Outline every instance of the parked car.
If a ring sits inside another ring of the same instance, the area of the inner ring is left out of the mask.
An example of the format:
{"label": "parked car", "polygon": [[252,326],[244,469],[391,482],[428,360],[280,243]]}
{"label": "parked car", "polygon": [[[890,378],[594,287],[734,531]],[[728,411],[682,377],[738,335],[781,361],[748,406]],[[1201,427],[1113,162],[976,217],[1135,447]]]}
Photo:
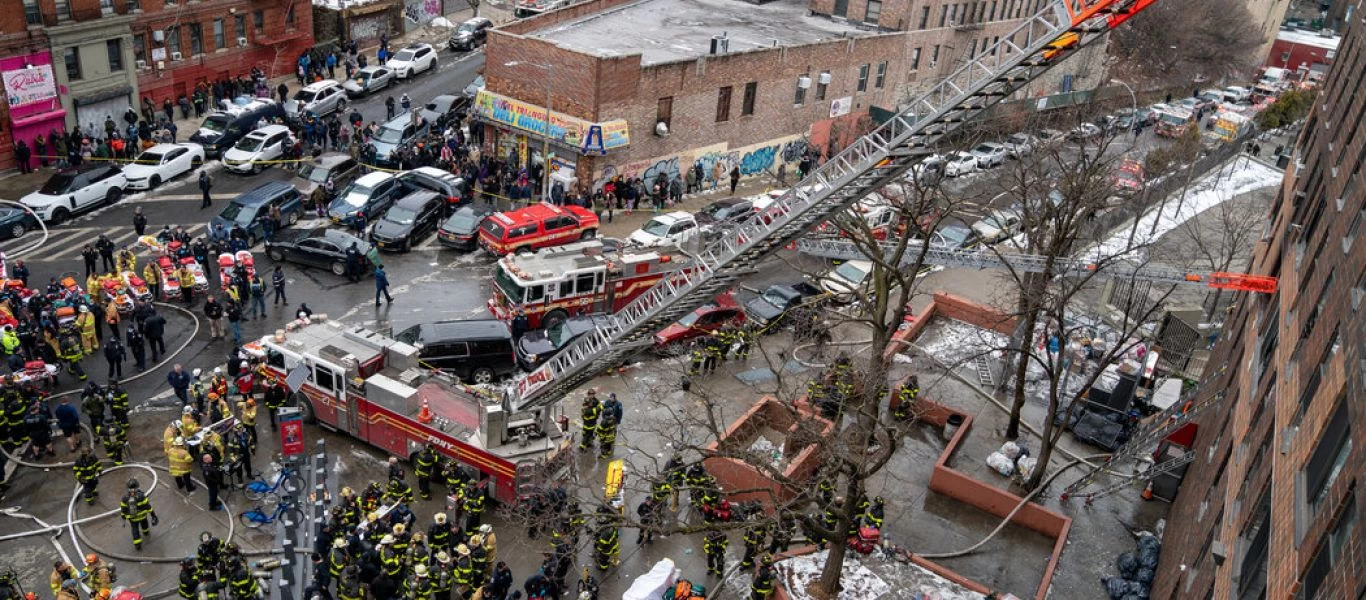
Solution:
{"label": "parked car", "polygon": [[1001,144],[993,142],[984,142],[979,144],[971,150],[971,154],[976,158],[978,169],[984,169],[992,168],[1004,164],[1008,154],[1007,148]]}
{"label": "parked car", "polygon": [[1017,159],[1033,153],[1036,140],[1029,133],[1019,132],[1006,137],[1002,144],[1006,149],[1010,158]]}
{"label": "parked car", "polygon": [[438,227],[445,199],[434,192],[423,190],[410,193],[396,201],[371,228],[370,239],[378,249],[387,250],[408,251]]}
{"label": "parked car", "polygon": [[197,131],[188,139],[191,143],[201,144],[207,157],[217,158],[224,152],[234,146],[242,137],[255,130],[256,126],[262,121],[270,122],[285,115],[284,109],[274,100],[266,98],[256,98],[240,105],[235,104],[230,108],[213,111],[204,120]]}
{"label": "parked car", "polygon": [[1108,125],[1107,129],[1111,131],[1126,132],[1132,130],[1134,126],[1135,112],[1132,108],[1121,108],[1108,118]]}
{"label": "parked car", "polygon": [[346,250],[354,243],[363,254],[368,253],[371,247],[366,241],[343,230],[319,226],[311,229],[288,229],[277,232],[271,239],[265,242],[266,254],[276,263],[288,262],[330,270],[335,276],[346,276]]}
{"label": "parked car", "polygon": [[654,336],[654,347],[656,351],[666,353],[676,353],[687,342],[696,338],[711,334],[725,327],[740,327],[746,322],[745,313],[729,291],[720,295],[682,318],[677,322],[666,327]]}
{"label": "parked car", "polygon": [[470,383],[486,384],[518,372],[513,337],[507,324],[496,319],[447,320],[411,326],[394,335],[395,339],[418,348],[418,357],[424,365],[448,372]]}
{"label": "parked car", "polygon": [[60,225],[75,214],[101,206],[114,204],[120,199],[127,181],[119,165],[111,162],[91,161],[73,169],[66,169],[53,174],[38,190],[23,197],[20,201],[44,221]]}
{"label": "parked car", "polygon": [[977,159],[973,154],[965,152],[955,152],[948,154],[945,158],[945,174],[949,177],[956,177],[975,172],[979,169]]}
{"label": "parked car", "polygon": [[568,345],[580,337],[595,330],[600,326],[610,323],[610,315],[600,314],[570,317],[542,329],[525,333],[516,344],[517,361],[522,370],[531,371],[552,358]]}
{"label": "parked car", "polygon": [[954,250],[963,249],[970,247],[972,232],[970,228],[964,225],[956,223],[949,223],[942,226],[936,230],[932,239],[933,243],[945,248]]}
{"label": "parked car", "polygon": [[266,238],[261,218],[270,212],[271,207],[277,208],[281,216],[280,228],[291,226],[298,222],[303,209],[300,192],[292,186],[284,182],[274,181],[264,183],[234,198],[208,223],[208,231],[215,231],[218,225],[229,231],[235,226],[241,226],[247,233],[249,245],[255,245],[257,241]]}
{"label": "parked car", "polygon": [[947,162],[945,158],[939,155],[932,155],[913,165],[905,176],[908,181],[925,185],[933,185],[939,183],[945,176]]}
{"label": "parked car", "polygon": [[468,111],[470,103],[470,98],[463,96],[444,94],[437,96],[422,108],[419,113],[422,118],[432,123],[434,128],[443,129],[450,124],[464,118]]}
{"label": "parked car", "polygon": [[596,237],[600,221],[595,213],[577,205],[555,206],[548,203],[539,203],[515,210],[494,213],[480,224],[479,245],[497,257],[511,253],[532,252],[541,248],[556,246]]}
{"label": "parked car", "polygon": [[420,73],[435,69],[437,65],[437,52],[430,44],[414,42],[396,52],[384,65],[393,70],[397,79],[407,79]]}
{"label": "parked car", "polygon": [[1139,107],[1138,111],[1135,114],[1135,122],[1145,127],[1152,125],[1157,119],[1156,104],[1152,107]]}
{"label": "parked car", "polygon": [[1196,106],[1208,109],[1217,106],[1219,103],[1228,101],[1225,93],[1221,91],[1205,91],[1195,96],[1197,102]]}
{"label": "parked car", "polygon": [[467,186],[463,178],[441,169],[434,167],[427,166],[400,173],[398,179],[404,193],[424,190],[433,192],[442,197],[445,202],[445,206],[441,214],[443,218],[469,198]]}
{"label": "parked car", "polygon": [[205,151],[199,144],[176,143],[174,144],[157,144],[139,154],[136,160],[123,168],[123,173],[127,180],[127,188],[144,190],[155,188],[165,181],[199,168],[205,160]]}
{"label": "parked car", "polygon": [[1111,173],[1111,181],[1114,186],[1119,189],[1130,190],[1137,190],[1142,188],[1144,184],[1144,176],[1142,164],[1136,160],[1126,159]]}
{"label": "parked car", "polygon": [[290,101],[286,103],[284,108],[287,119],[296,120],[310,114],[321,117],[344,109],[347,103],[347,95],[341,84],[334,80],[328,79],[309,84],[296,92]]}
{"label": "parked car", "polygon": [[461,207],[444,222],[438,229],[438,242],[444,246],[459,250],[471,251],[477,247],[478,235],[478,230],[483,221],[495,212],[491,205],[480,203],[472,203]]}
{"label": "parked car", "polygon": [[416,123],[409,114],[403,114],[398,116],[382,125],[372,138],[371,144],[375,149],[376,162],[383,166],[391,164],[394,152],[399,146],[409,145],[426,138],[430,127],[430,122],[424,119],[418,119]]}
{"label": "parked car", "polygon": [[342,84],[348,96],[352,98],[358,98],[389,87],[394,82],[394,71],[385,66],[368,66],[358,70]]}
{"label": "parked car", "polygon": [[328,208],[328,215],[332,222],[350,227],[356,227],[369,220],[377,218],[381,214],[401,195],[402,189],[396,177],[391,174],[377,171],[366,174],[358,178],[351,184],[342,190]]}
{"label": "parked car", "polygon": [[754,215],[753,201],[743,198],[730,198],[710,203],[694,215],[698,224],[703,227],[719,225],[735,225],[745,222]]}
{"label": "parked car", "polygon": [[493,25],[490,19],[483,17],[475,17],[462,22],[448,40],[448,45],[451,50],[472,50],[485,43],[487,32]]}
{"label": "parked car", "polygon": [[1060,131],[1053,129],[1040,129],[1034,132],[1033,136],[1037,141],[1036,148],[1041,147],[1054,145],[1062,142],[1065,138],[1064,134]]}
{"label": "parked car", "polygon": [[11,206],[0,206],[0,239],[10,239],[19,238],[29,231],[39,228],[38,219],[28,210]]}
{"label": "parked car", "polygon": [[1002,209],[1000,210],[992,210],[988,215],[972,224],[973,240],[976,243],[994,244],[1011,237],[1020,226],[1022,217],[1015,209]]}
{"label": "parked car", "polygon": [[479,91],[483,90],[485,86],[485,80],[483,75],[478,75],[471,83],[466,86],[461,94],[467,98],[473,99]]}
{"label": "parked car", "polygon": [[772,284],[756,297],[745,302],[743,306],[747,319],[765,329],[777,324],[791,311],[815,306],[826,299],[828,294],[819,288],[804,281],[790,284]]}
{"label": "parked car", "polygon": [[874,266],[870,261],[848,260],[834,267],[821,276],[818,282],[821,288],[830,294],[832,299],[841,304],[847,304],[852,302],[863,295],[865,291],[865,285],[869,280]]}
{"label": "parked car", "polygon": [[1252,93],[1250,89],[1239,86],[1228,86],[1222,92],[1222,97],[1224,101],[1234,104],[1242,104],[1250,101]]}
{"label": "parked car", "polygon": [[693,215],[683,211],[676,211],[652,217],[645,225],[631,233],[627,241],[643,246],[661,246],[671,244],[681,244],[690,239],[698,233],[698,223]]}
{"label": "parked car", "polygon": [[326,183],[330,178],[333,183],[333,194],[347,187],[359,176],[361,171],[359,162],[347,154],[334,152],[321,155],[301,164],[298,173],[288,182],[299,190],[305,200],[306,207],[311,208],[331,202],[333,198],[326,193]]}
{"label": "parked car", "polygon": [[1101,136],[1103,132],[1099,126],[1093,123],[1088,122],[1084,122],[1071,130],[1067,135],[1068,139],[1074,141],[1086,141],[1093,140]]}
{"label": "parked car", "polygon": [[234,147],[223,154],[223,164],[226,169],[241,173],[260,173],[268,166],[267,162],[283,158],[287,150],[294,142],[289,128],[283,125],[268,125],[252,132],[240,140]]}

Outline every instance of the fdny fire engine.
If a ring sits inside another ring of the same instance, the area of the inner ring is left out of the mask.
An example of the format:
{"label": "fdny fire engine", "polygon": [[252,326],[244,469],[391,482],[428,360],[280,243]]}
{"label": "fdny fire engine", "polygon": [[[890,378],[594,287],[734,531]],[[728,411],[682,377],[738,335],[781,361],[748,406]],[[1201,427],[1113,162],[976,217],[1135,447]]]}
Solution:
{"label": "fdny fire engine", "polygon": [[361,439],[395,456],[410,460],[429,443],[442,454],[487,475],[493,495],[499,502],[516,503],[520,494],[545,482],[566,476],[570,467],[568,422],[560,408],[510,415],[500,397],[485,390],[466,386],[442,373],[420,366],[416,348],[370,330],[323,319],[311,322],[300,320],[289,323],[285,329],[245,346],[247,351],[263,359],[269,377],[298,383],[293,399],[306,421]]}
{"label": "fdny fire engine", "polygon": [[493,297],[488,302],[489,310],[500,319],[511,320],[519,309],[526,315],[531,328],[549,327],[570,317],[586,314],[618,311],[672,272],[690,268],[694,260],[674,247],[647,248],[615,248],[606,246],[599,240],[590,240],[528,254],[508,255],[499,260],[494,271]]}

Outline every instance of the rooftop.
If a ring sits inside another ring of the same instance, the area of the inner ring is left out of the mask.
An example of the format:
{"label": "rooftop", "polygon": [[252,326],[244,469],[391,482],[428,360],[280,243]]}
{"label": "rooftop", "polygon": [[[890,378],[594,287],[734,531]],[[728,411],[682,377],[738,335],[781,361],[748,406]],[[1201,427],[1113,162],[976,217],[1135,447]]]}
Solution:
{"label": "rooftop", "polygon": [[826,18],[808,16],[808,4],[803,0],[778,0],[758,5],[736,0],[643,0],[562,23],[531,33],[530,37],[544,39],[573,50],[606,57],[641,54],[643,66],[691,59],[709,54],[712,36],[725,34],[729,41],[729,53],[779,46],[794,46],[841,38],[871,35],[875,32]]}
{"label": "rooftop", "polygon": [[1324,36],[1317,32],[1301,30],[1292,30],[1282,29],[1277,32],[1277,39],[1295,44],[1299,44],[1308,45],[1331,50],[1336,50],[1342,40],[1341,36],[1335,35]]}

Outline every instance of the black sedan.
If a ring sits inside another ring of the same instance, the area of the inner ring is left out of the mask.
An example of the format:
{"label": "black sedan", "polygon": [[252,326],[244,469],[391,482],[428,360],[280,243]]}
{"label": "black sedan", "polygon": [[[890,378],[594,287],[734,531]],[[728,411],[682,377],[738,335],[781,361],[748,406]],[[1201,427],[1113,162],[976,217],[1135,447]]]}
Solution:
{"label": "black sedan", "polygon": [[755,212],[752,202],[742,198],[733,198],[716,201],[708,205],[696,213],[695,217],[699,225],[705,226],[720,223],[731,225],[742,223],[748,220]]}
{"label": "black sedan", "polygon": [[438,95],[420,110],[420,116],[432,123],[438,129],[443,129],[452,122],[457,122],[467,114],[471,99],[467,97],[454,95]]}
{"label": "black sedan", "polygon": [[27,232],[38,228],[38,221],[32,213],[16,207],[0,207],[0,239],[20,238]]}
{"label": "black sedan", "polygon": [[479,225],[495,211],[492,205],[479,203],[463,206],[441,225],[438,231],[438,242],[444,246],[459,250],[472,251],[477,247]]}
{"label": "black sedan", "polygon": [[518,341],[515,348],[519,366],[527,371],[531,371],[547,361],[573,341],[597,328],[601,324],[606,324],[611,317],[607,315],[572,317],[544,329],[526,333]]}
{"label": "black sedan", "polygon": [[377,247],[384,250],[407,251],[437,228],[446,197],[425,190],[412,193],[402,198],[385,212],[382,218],[371,228],[370,239]]}
{"label": "black sedan", "polygon": [[267,255],[274,261],[278,263],[287,261],[331,270],[333,274],[340,276],[346,275],[346,251],[354,243],[364,256],[371,251],[370,244],[360,238],[340,230],[318,227],[308,230],[293,228],[278,231],[265,244]]}

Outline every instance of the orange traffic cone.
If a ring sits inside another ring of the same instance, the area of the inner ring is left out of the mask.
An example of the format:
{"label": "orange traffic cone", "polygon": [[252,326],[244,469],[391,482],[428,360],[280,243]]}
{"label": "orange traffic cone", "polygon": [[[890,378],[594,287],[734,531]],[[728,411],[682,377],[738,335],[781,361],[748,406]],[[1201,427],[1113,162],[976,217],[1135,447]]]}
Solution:
{"label": "orange traffic cone", "polygon": [[422,405],[417,415],[417,419],[420,423],[427,424],[431,423],[433,419],[433,414],[430,410],[428,400],[424,398],[422,402]]}
{"label": "orange traffic cone", "polygon": [[1153,500],[1153,493],[1152,484],[1153,483],[1149,482],[1143,491],[1141,497],[1145,500]]}

